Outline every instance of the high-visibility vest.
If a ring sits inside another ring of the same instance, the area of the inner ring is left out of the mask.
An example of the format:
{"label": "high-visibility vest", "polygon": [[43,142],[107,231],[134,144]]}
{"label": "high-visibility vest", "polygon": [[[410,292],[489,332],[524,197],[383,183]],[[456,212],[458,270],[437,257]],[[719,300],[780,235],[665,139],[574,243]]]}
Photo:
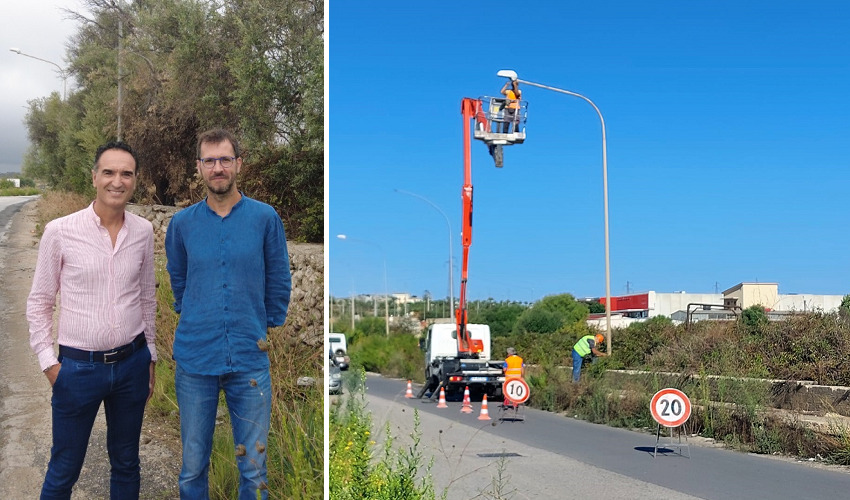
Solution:
{"label": "high-visibility vest", "polygon": [[591,348],[588,341],[595,341],[595,335],[586,335],[579,340],[574,346],[574,350],[582,357],[584,357],[591,353]]}
{"label": "high-visibility vest", "polygon": [[522,373],[523,359],[516,355],[511,355],[505,359],[506,366],[505,375],[506,379],[513,378],[522,378]]}
{"label": "high-visibility vest", "polygon": [[506,95],[508,102],[506,108],[519,109],[519,96],[511,89],[506,90]]}

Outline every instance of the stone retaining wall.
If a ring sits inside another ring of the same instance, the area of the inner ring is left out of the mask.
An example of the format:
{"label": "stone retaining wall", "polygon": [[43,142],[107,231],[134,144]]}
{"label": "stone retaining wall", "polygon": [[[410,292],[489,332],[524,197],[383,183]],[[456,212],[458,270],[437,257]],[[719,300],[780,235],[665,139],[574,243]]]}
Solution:
{"label": "stone retaining wall", "polygon": [[[323,344],[324,320],[324,260],[323,245],[316,244],[288,243],[293,290],[287,320],[283,330],[287,338],[297,338],[310,345],[319,346]],[[179,209],[175,207],[156,205],[129,205],[127,210],[151,221],[154,227],[155,253],[164,253],[165,234],[171,218]]]}

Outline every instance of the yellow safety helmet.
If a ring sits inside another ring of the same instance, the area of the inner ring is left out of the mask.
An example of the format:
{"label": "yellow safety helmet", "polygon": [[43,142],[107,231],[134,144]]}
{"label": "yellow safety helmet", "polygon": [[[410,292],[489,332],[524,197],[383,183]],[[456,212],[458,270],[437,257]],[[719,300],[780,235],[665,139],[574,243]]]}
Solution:
{"label": "yellow safety helmet", "polygon": [[595,336],[595,340],[597,344],[601,344],[604,343],[605,339],[605,337],[601,334],[596,334]]}

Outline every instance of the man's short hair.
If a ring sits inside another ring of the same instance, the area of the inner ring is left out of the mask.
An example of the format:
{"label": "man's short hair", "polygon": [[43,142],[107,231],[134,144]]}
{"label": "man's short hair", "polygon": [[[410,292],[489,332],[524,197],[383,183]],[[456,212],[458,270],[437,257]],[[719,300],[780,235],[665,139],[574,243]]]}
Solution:
{"label": "man's short hair", "polygon": [[512,347],[508,347],[507,350],[507,354],[510,355],[516,355],[516,350]]}
{"label": "man's short hair", "polygon": [[139,167],[139,163],[137,155],[130,145],[122,141],[111,141],[99,147],[96,151],[94,162],[92,170],[96,172],[98,169],[98,162],[103,153],[109,150],[116,149],[124,151],[130,154],[133,158],[135,165],[135,173],[138,173]]}
{"label": "man's short hair", "polygon": [[241,152],[238,142],[233,134],[227,130],[221,128],[208,130],[199,134],[196,149],[196,158],[201,158],[201,147],[203,143],[218,144],[226,140],[230,142],[233,148],[235,157],[241,157]]}

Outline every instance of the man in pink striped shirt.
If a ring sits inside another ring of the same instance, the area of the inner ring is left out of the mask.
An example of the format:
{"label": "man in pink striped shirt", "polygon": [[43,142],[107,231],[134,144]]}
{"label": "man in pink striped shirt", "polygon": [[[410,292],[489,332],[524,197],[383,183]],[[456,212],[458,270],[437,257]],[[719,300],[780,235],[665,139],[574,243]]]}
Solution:
{"label": "man in pink striped shirt", "polygon": [[[107,425],[107,448],[111,465],[111,498],[138,499],[140,484],[139,442],[145,405],[153,391],[154,382],[156,305],[153,254],[153,230],[150,222],[124,210],[136,187],[138,169],[136,155],[126,143],[112,142],[97,149],[92,176],[97,198],[86,209],[47,223],[40,244],[37,264],[27,306],[31,345],[52,388],[53,447],[41,495],[42,499],[68,499],[82,468],[92,427],[101,403],[105,406]],[[59,355],[54,352],[53,312],[58,292],[60,296],[57,339]]]}

